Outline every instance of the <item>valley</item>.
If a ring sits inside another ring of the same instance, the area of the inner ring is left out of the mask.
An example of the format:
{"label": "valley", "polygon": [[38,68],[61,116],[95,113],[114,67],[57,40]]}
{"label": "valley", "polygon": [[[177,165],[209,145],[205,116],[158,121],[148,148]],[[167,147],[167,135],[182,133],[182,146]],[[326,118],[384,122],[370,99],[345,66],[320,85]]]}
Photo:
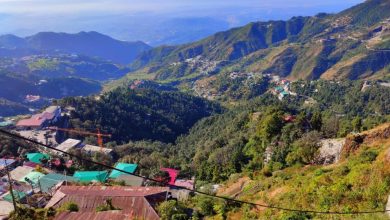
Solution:
{"label": "valley", "polygon": [[[319,13],[313,16],[295,16],[287,20],[258,21],[217,33],[203,39],[180,45],[165,45],[152,48],[141,41],[131,42],[120,41],[96,32],[62,33],[42,32],[26,37],[10,35],[0,36],[0,159],[4,161],[4,175],[9,171],[12,178],[4,176],[0,189],[0,202],[12,208],[6,214],[11,220],[28,219],[98,219],[152,219],[175,220],[198,219],[212,220],[227,219],[279,219],[284,220],[325,219],[388,219],[390,187],[389,153],[390,149],[390,0],[369,0],[334,14]],[[21,197],[17,199],[17,209],[11,207],[12,185]],[[13,160],[12,166],[8,166],[7,159]]]}

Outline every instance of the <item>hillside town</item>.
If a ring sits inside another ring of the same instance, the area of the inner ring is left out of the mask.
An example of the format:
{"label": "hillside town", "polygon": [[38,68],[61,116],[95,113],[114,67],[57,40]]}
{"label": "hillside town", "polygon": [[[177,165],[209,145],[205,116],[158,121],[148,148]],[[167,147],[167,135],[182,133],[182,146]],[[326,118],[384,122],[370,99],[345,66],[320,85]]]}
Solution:
{"label": "hillside town", "polygon": [[[194,190],[194,179],[179,179],[180,170],[162,167],[160,171],[166,174],[166,178],[160,178],[161,184],[157,184],[138,175],[138,164],[115,162],[115,170],[96,169],[86,170],[77,170],[74,159],[65,153],[77,148],[87,155],[104,154],[115,160],[115,153],[113,149],[86,144],[81,140],[70,138],[64,138],[67,125],[66,117],[69,113],[69,109],[63,109],[58,106],[50,106],[39,113],[19,120],[15,123],[2,121],[2,125],[26,138],[32,139],[55,148],[55,150],[42,147],[29,152],[18,157],[8,157],[0,158],[0,171],[1,175],[0,188],[0,219],[7,219],[8,215],[14,210],[14,202],[20,207],[56,209],[67,206],[71,203],[77,204],[78,212],[65,211],[55,217],[57,219],[161,219],[157,213],[156,208],[160,203],[171,199],[180,200],[188,198],[190,190]],[[116,207],[116,212],[99,211],[99,208],[109,203]]]}

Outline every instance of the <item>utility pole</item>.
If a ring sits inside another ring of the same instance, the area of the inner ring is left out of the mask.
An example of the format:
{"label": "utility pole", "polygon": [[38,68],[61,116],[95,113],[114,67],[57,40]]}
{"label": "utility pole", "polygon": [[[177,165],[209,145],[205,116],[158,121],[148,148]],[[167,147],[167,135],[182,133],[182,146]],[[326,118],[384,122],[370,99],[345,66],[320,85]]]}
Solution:
{"label": "utility pole", "polygon": [[6,159],[5,162],[5,163],[7,175],[9,184],[9,188],[12,199],[13,204],[15,213],[19,213],[17,211],[17,206],[14,193],[13,192],[12,184],[12,180],[9,173],[9,170]]}

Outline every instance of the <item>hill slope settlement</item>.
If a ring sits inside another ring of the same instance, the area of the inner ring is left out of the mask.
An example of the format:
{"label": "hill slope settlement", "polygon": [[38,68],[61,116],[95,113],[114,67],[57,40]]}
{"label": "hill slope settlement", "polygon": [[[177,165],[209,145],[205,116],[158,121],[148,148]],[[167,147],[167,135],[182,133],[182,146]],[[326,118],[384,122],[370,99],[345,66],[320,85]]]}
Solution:
{"label": "hill slope settlement", "polygon": [[151,47],[141,42],[127,42],[116,40],[96,32],[82,32],[75,34],[44,32],[23,38],[12,35],[0,36],[0,215],[12,219],[160,219],[166,220],[207,219],[279,219],[286,220],[321,219],[389,219],[390,189],[390,0],[369,0],[336,14],[321,14],[305,17],[297,16],[285,21],[255,22],[215,34],[201,40],[183,45]]}

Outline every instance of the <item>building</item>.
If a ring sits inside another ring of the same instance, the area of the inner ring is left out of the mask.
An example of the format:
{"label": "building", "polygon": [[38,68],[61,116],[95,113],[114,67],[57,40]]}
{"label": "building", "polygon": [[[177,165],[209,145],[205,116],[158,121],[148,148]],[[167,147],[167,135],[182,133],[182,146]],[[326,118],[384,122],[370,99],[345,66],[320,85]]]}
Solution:
{"label": "building", "polygon": [[82,149],[86,152],[90,154],[95,154],[93,153],[101,152],[108,155],[112,155],[113,151],[113,149],[107,148],[101,148],[97,146],[91,145],[87,145],[89,144],[85,145]]}
{"label": "building", "polygon": [[4,200],[0,200],[0,219],[4,219],[8,218],[9,214],[13,211],[14,211],[14,208],[12,202],[9,202]]}
{"label": "building", "polygon": [[[56,147],[56,149],[66,152],[68,152],[70,149],[80,146],[81,142],[80,140],[74,139],[69,138],[69,139],[66,140]],[[56,153],[59,153],[57,150]]]}
{"label": "building", "polygon": [[145,182],[145,179],[141,177],[135,176],[133,175],[123,174],[121,175],[115,179],[118,182],[122,181],[124,182],[126,186],[132,186],[137,187],[144,186]]}
{"label": "building", "polygon": [[46,109],[42,113],[36,114],[27,119],[23,119],[19,121],[16,125],[19,129],[41,129],[51,124],[56,122],[61,116],[61,108],[58,106],[51,106]]}
{"label": "building", "polygon": [[50,113],[47,113],[43,112],[45,113],[36,114],[32,116],[28,119],[23,119],[17,122],[16,127],[20,129],[29,129],[27,130],[36,129],[41,129],[44,127],[48,126],[52,118],[53,120],[54,116],[54,115]]}
{"label": "building", "polygon": [[52,122],[56,122],[61,116],[61,110],[60,106],[48,106],[50,107],[46,108],[44,112],[51,113],[49,114],[53,114],[54,117],[52,118]]}
{"label": "building", "polygon": [[2,158],[1,160],[0,158],[0,174],[1,176],[5,175],[7,170],[5,169],[11,170],[15,168],[16,166],[16,161],[13,159],[6,159]]}
{"label": "building", "polygon": [[21,182],[23,182],[29,184],[33,187],[35,188],[39,187],[39,182],[40,178],[44,177],[45,175],[41,173],[36,171],[32,171],[25,176],[18,180]]}
{"label": "building", "polygon": [[174,185],[178,175],[180,171],[175,169],[169,168],[162,168],[159,170],[167,172],[169,174],[170,180],[168,183],[172,185]]}
{"label": "building", "polygon": [[175,182],[176,187],[177,186],[186,188],[190,190],[194,190],[194,179],[188,180],[181,179],[177,179]]}
{"label": "building", "polygon": [[70,176],[68,176],[56,173],[50,173],[46,175],[39,179],[39,183],[41,188],[41,191],[48,194],[53,195],[60,186],[61,186],[65,181],[67,185],[68,182],[76,182],[76,180],[74,177]]}
{"label": "building", "polygon": [[[133,173],[136,171],[138,165],[136,164],[121,163],[117,163],[115,167],[115,168],[126,171],[126,172]],[[109,176],[109,178],[115,179],[116,178],[126,173],[116,170],[112,170]]]}
{"label": "building", "polygon": [[[80,211],[72,213],[72,219],[76,220],[80,219],[81,220],[90,219],[87,213],[96,213],[96,207],[103,205],[110,198],[113,206],[120,209],[115,211],[99,212],[100,215],[109,216],[113,213],[116,213],[117,215],[126,216],[130,219],[141,219],[156,220],[160,219],[155,209],[158,205],[160,203],[166,200],[169,189],[168,187],[138,187],[116,186],[62,186],[54,195],[45,208],[51,208],[49,207],[57,208],[66,203],[72,202],[78,205]],[[59,216],[64,215],[69,215],[69,213],[59,214]],[[104,219],[113,219],[111,218],[101,218]]]}
{"label": "building", "polygon": [[37,164],[42,164],[41,160],[44,159],[45,159],[49,160],[50,158],[51,157],[47,154],[37,153],[29,153],[26,155],[29,161]]}
{"label": "building", "polygon": [[108,172],[106,171],[76,171],[73,176],[78,182],[90,182],[94,181],[99,182],[105,182],[108,176]]}
{"label": "building", "polygon": [[10,176],[12,180],[19,180],[24,177],[29,173],[33,171],[34,169],[35,168],[24,166],[19,166],[17,167],[13,170],[10,172]]}

